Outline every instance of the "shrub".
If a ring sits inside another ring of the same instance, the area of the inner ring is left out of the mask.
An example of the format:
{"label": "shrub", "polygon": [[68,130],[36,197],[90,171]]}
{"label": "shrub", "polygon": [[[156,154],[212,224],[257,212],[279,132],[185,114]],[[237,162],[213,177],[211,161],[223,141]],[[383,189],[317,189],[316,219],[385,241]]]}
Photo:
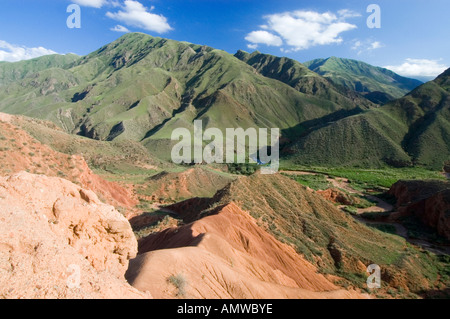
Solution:
{"label": "shrub", "polygon": [[168,282],[174,285],[178,290],[177,296],[184,296],[186,293],[186,287],[187,283],[186,279],[183,274],[179,274],[175,276],[173,275],[168,278]]}
{"label": "shrub", "polygon": [[57,174],[58,177],[63,178],[67,177],[67,176],[64,172],[60,171],[58,171]]}

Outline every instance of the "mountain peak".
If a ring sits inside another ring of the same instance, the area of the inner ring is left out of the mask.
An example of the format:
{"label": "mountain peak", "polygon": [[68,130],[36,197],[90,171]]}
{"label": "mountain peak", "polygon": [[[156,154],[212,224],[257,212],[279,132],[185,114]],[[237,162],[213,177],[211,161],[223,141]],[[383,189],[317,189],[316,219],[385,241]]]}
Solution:
{"label": "mountain peak", "polygon": [[247,52],[243,50],[238,50],[235,54],[234,56],[240,60],[245,61],[243,62],[247,62],[248,61],[250,57],[250,53]]}
{"label": "mountain peak", "polygon": [[118,40],[121,39],[140,38],[154,38],[154,37],[148,34],[140,32],[129,32],[131,33],[126,33],[120,37],[119,36]]}

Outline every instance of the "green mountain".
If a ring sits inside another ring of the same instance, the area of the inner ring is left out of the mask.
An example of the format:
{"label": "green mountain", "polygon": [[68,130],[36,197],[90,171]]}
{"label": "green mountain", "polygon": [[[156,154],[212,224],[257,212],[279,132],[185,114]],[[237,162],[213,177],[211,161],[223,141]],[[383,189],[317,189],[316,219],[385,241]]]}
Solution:
{"label": "green mountain", "polygon": [[[315,82],[324,84],[320,91],[312,89],[305,92],[255,71],[254,67],[225,52],[204,46],[158,38],[139,33],[128,34],[90,54],[81,58],[52,56],[39,58],[23,63],[10,63],[2,64],[3,69],[16,70],[20,77],[3,76],[0,88],[0,111],[51,120],[66,131],[101,140],[129,140],[140,141],[157,153],[166,157],[172,131],[176,127],[192,128],[194,119],[202,119],[205,127],[278,127],[287,130],[307,121],[313,121],[337,112],[354,109],[358,107],[367,108],[369,104],[351,100],[318,76],[302,67]],[[302,87],[307,88],[307,82]]]}
{"label": "green mountain", "polygon": [[332,81],[336,84],[360,93],[375,103],[381,104],[401,97],[423,83],[417,80],[403,77],[389,70],[380,67],[376,67],[360,61],[333,57],[325,59],[317,59],[310,61],[304,63],[309,69],[319,74]]}
{"label": "green mountain", "polygon": [[449,80],[450,70],[446,70],[436,80],[423,84],[402,98],[375,109],[370,109],[359,114],[326,124],[300,137],[289,149],[293,161],[304,164],[321,164],[325,165],[374,167],[383,165],[402,166],[418,165],[440,170],[444,162],[450,159],[450,84]]}
{"label": "green mountain", "polygon": [[[290,160],[303,164],[346,165],[351,166],[406,166],[415,164],[438,168],[449,157],[448,74],[445,73],[434,81],[424,84],[402,98],[378,108],[358,93],[312,71],[296,61],[255,52],[251,54],[241,51],[234,55],[205,46],[159,38],[140,33],[130,33],[84,57],[55,55],[14,63],[0,63],[0,112],[19,114],[52,121],[67,132],[103,141],[139,141],[156,156],[165,160],[170,159],[170,148],[176,143],[170,139],[173,129],[183,127],[193,130],[193,121],[201,119],[204,127],[230,128],[275,127],[282,129],[284,153],[290,155]],[[386,84],[386,74],[391,74],[391,80],[396,77],[387,71],[355,61],[331,58],[323,66],[329,67],[334,60],[337,70],[344,62],[348,78],[362,79],[362,74],[372,74],[363,78],[392,93],[396,86]]]}
{"label": "green mountain", "polygon": [[294,88],[300,92],[323,98],[343,106],[347,109],[352,109],[356,105],[362,108],[369,108],[375,106],[356,92],[347,88],[337,87],[329,80],[308,69],[306,66],[295,60],[284,57],[278,57],[266,54],[262,54],[256,51],[251,54],[240,50],[234,55],[239,59],[254,67],[258,72],[266,77],[272,78],[280,81]]}
{"label": "green mountain", "polygon": [[60,55],[54,54],[56,55],[49,55],[45,56],[35,59],[16,62],[17,63],[0,62],[0,86],[3,86],[23,79],[27,76],[47,69],[56,68],[62,68],[66,67],[70,65],[80,57],[74,54]]}

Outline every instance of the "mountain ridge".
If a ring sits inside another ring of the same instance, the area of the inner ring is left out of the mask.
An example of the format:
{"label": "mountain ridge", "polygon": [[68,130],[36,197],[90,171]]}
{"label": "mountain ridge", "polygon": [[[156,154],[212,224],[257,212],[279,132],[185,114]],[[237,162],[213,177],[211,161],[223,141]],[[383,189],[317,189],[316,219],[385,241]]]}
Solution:
{"label": "mountain ridge", "polygon": [[[305,62],[304,65],[313,71],[329,79],[334,83],[350,89],[365,95],[369,99],[373,100],[378,99],[381,104],[401,97],[423,83],[418,80],[404,77],[397,74],[390,70],[380,67],[376,67],[364,62],[351,59],[341,58],[333,56],[325,59],[317,59]],[[384,96],[380,96],[382,92]]]}
{"label": "mountain ridge", "polygon": [[375,106],[354,91],[344,88],[336,88],[332,82],[310,70],[306,66],[295,60],[284,57],[279,57],[267,54],[263,54],[257,51],[250,54],[240,50],[234,56],[250,65],[263,75],[267,77],[275,79],[287,84],[302,93],[315,95],[342,105],[347,109],[354,107],[355,103],[362,108],[369,108]]}
{"label": "mountain ridge", "polygon": [[450,126],[448,122],[450,105],[450,94],[448,77],[450,72],[447,70],[433,81],[423,84],[400,99],[391,102],[379,108],[374,109],[330,123],[298,139],[295,143],[293,152],[297,155],[295,160],[304,164],[313,163],[315,159],[320,158],[321,163],[327,165],[358,165],[363,164],[369,167],[388,165],[400,167],[418,165],[441,171],[444,162],[450,158]]}
{"label": "mountain ridge", "polygon": [[[346,98],[323,80],[325,94],[304,93],[282,82],[260,74],[251,66],[223,51],[200,45],[149,36],[144,34],[137,33],[125,35],[86,56],[77,59],[67,67],[56,67],[29,74],[20,80],[4,86],[4,93],[0,92],[0,111],[51,120],[68,132],[102,140],[139,140],[150,148],[165,149],[170,145],[171,131],[177,127],[192,128],[193,119],[203,120],[205,127],[269,127],[290,128],[301,122],[320,118],[343,109],[356,108],[358,103]],[[333,101],[325,97],[330,89],[337,98]]]}
{"label": "mountain ridge", "polygon": [[[170,154],[166,151],[174,145],[170,135],[175,128],[183,127],[193,131],[193,120],[202,120],[203,128],[253,127],[280,128],[283,135],[283,155],[291,154],[290,159],[301,164],[391,166],[406,166],[418,164],[436,168],[448,153],[433,158],[438,148],[433,148],[430,153],[424,152],[430,143],[425,141],[435,135],[441,147],[446,149],[446,133],[439,135],[439,129],[448,126],[445,115],[446,91],[439,88],[447,82],[447,74],[417,88],[400,99],[379,107],[355,91],[355,87],[347,87],[308,69],[306,64],[290,59],[254,52],[239,51],[234,55],[207,46],[150,36],[142,33],[130,33],[85,56],[48,56],[24,62],[1,64],[0,70],[19,68],[16,72],[0,73],[0,111],[12,114],[20,114],[52,121],[67,132],[103,141],[134,141],[142,144],[162,160],[170,161]],[[394,73],[356,60],[329,58],[328,63],[343,64],[355,74],[374,73],[371,83],[379,77],[397,78]],[[382,101],[399,87],[387,87],[382,83],[383,92],[373,91],[378,102]],[[317,60],[309,65],[317,68],[327,64]],[[432,110],[436,110],[440,115],[435,121]]]}

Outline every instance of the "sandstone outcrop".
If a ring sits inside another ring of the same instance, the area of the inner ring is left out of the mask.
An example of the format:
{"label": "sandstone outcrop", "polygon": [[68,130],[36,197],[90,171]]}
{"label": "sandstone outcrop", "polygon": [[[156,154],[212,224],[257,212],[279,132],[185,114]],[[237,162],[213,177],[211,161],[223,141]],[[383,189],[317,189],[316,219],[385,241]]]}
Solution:
{"label": "sandstone outcrop", "polygon": [[128,285],[123,276],[128,266],[128,261],[137,254],[137,244],[129,222],[111,206],[101,203],[94,192],[82,188],[64,179],[21,172],[9,177],[0,177],[0,297],[7,298],[139,298],[147,296]]}
{"label": "sandstone outcrop", "polygon": [[450,240],[450,183],[442,181],[399,181],[392,186],[388,193],[398,199],[396,204],[398,212],[392,218],[397,218],[414,215],[424,224],[435,229],[438,234]]}
{"label": "sandstone outcrop", "polygon": [[316,267],[308,262],[291,247],[280,242],[258,225],[256,220],[233,202],[218,208],[215,213],[184,226],[171,228],[159,233],[153,234],[139,241],[139,256],[131,261],[126,277],[133,286],[143,291],[149,290],[155,298],[172,298],[176,297],[199,298],[364,298],[365,296],[354,291],[346,291],[336,286],[323,275],[318,273]]}
{"label": "sandstone outcrop", "polygon": [[138,203],[131,191],[114,182],[107,181],[92,172],[82,155],[70,155],[59,152],[46,145],[41,143],[14,123],[21,120],[19,117],[6,114],[0,112],[0,176],[6,176],[23,171],[43,175],[63,178],[95,192],[106,202],[117,207],[131,208]]}
{"label": "sandstone outcrop", "polygon": [[338,203],[344,205],[351,205],[355,204],[356,199],[351,197],[351,196],[340,190],[335,188],[329,188],[331,189],[317,191],[317,193],[326,199],[334,203]]}

